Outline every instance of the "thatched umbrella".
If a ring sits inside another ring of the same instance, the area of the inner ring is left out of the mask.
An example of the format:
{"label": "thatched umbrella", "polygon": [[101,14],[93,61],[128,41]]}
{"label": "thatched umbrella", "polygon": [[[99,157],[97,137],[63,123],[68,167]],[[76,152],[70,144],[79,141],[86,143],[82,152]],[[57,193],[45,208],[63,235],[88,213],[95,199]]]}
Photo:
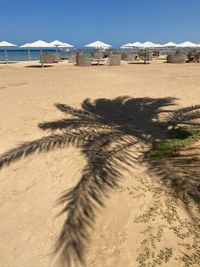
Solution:
{"label": "thatched umbrella", "polygon": [[1,41],[3,42],[0,42],[0,47],[4,47],[5,55],[5,59],[8,65],[8,58],[6,48],[9,47],[13,47],[18,45],[16,45],[5,41]]}

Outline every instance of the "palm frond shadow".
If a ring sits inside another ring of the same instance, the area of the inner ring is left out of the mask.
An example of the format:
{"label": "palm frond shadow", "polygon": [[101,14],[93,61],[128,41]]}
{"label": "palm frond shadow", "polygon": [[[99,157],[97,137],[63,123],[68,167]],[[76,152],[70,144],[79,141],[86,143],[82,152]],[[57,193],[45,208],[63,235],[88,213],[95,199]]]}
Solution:
{"label": "palm frond shadow", "polygon": [[200,118],[200,106],[190,107],[174,111],[176,98],[133,98],[126,96],[122,96],[112,100],[106,99],[98,99],[92,102],[87,98],[82,104],[82,109],[75,109],[64,104],[55,104],[58,109],[66,114],[67,118],[60,120],[49,122],[45,122],[38,125],[40,129],[54,131],[54,133],[46,137],[27,143],[20,145],[4,154],[0,158],[0,168],[22,158],[37,152],[46,152],[61,147],[66,147],[71,144],[82,149],[82,153],[87,160],[87,164],[84,168],[78,184],[73,188],[64,193],[57,202],[65,206],[60,214],[65,214],[66,218],[59,238],[56,245],[56,252],[59,252],[62,261],[69,266],[77,261],[84,265],[84,256],[85,248],[89,242],[90,232],[93,227],[97,211],[102,206],[103,208],[106,198],[110,196],[110,191],[114,189],[122,178],[122,170],[130,168],[136,162],[146,162],[151,174],[155,174],[163,180],[163,184],[171,187],[172,190],[177,190],[177,186],[173,181],[179,176],[175,173],[169,175],[169,170],[165,165],[160,165],[160,161],[147,159],[146,155],[150,148],[147,149],[145,144],[149,145],[157,140],[161,140],[166,139],[168,128],[170,124],[174,125],[187,123],[189,125],[195,119]]}

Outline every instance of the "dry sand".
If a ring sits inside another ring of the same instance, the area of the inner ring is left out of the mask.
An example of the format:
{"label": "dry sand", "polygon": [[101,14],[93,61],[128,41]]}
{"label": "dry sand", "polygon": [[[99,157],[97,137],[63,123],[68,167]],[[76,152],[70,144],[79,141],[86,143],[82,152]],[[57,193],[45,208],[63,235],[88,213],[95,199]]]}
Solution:
{"label": "dry sand", "polygon": [[[63,62],[44,69],[31,67],[29,62],[4,65],[0,65],[0,115],[0,155],[22,143],[38,139],[51,134],[51,132],[44,132],[37,127],[39,123],[57,120],[66,116],[53,105],[57,103],[62,103],[79,109],[83,101],[87,98],[94,100],[101,98],[110,99],[127,95],[134,98],[161,98],[172,97],[177,98],[175,108],[199,104],[200,96],[200,64],[167,64],[160,60],[147,65],[141,64],[130,64],[124,63],[120,66],[113,67],[105,66],[79,67]],[[58,255],[54,255],[55,244],[61,230],[67,214],[56,218],[62,207],[57,204],[57,200],[67,189],[76,185],[80,178],[84,166],[87,162],[80,149],[71,146],[64,149],[56,149],[50,152],[30,156],[11,164],[0,171],[0,217],[0,267],[15,266],[23,267],[44,266],[61,266]],[[168,263],[162,262],[161,266],[184,266],[183,261],[174,259],[178,257],[183,257],[185,252],[184,247],[178,247],[178,243],[190,240],[180,240],[168,227],[164,227],[162,233],[161,225],[166,224],[159,214],[147,222],[137,222],[136,218],[141,215],[151,207],[155,207],[157,201],[161,201],[158,205],[165,205],[166,195],[155,198],[154,193],[147,185],[157,187],[146,170],[146,166],[141,164],[123,171],[121,181],[115,190],[111,191],[108,198],[104,201],[105,206],[97,212],[93,230],[89,231],[91,240],[86,247],[86,261],[85,266],[143,266],[136,259],[143,253],[151,254],[149,259],[147,256],[146,264],[156,259],[161,250],[168,248],[173,248],[173,257]],[[184,205],[180,204],[177,210],[181,218],[191,220]],[[161,240],[159,240],[159,229],[162,234]],[[146,229],[146,233],[140,233]],[[149,248],[150,252],[144,249]],[[157,240],[153,246],[153,241]]]}

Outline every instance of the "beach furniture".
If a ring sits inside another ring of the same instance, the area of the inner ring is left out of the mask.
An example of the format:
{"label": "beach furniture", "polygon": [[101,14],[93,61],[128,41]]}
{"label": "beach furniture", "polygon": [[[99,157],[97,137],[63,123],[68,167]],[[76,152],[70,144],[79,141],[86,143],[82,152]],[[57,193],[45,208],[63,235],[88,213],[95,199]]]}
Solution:
{"label": "beach furniture", "polygon": [[76,57],[76,66],[91,66],[91,57],[90,56],[78,55]]}
{"label": "beach furniture", "polygon": [[122,60],[129,61],[136,61],[138,58],[138,54],[132,53],[128,54],[122,54]]}
{"label": "beach furniture", "polygon": [[191,51],[190,53],[189,51],[187,58],[188,56],[187,62],[191,63],[191,62],[195,63],[199,63],[200,61],[200,52],[198,51],[199,52],[195,51]]}
{"label": "beach furniture", "polygon": [[141,59],[145,61],[145,60],[149,61],[153,60],[153,52],[139,52],[138,54]]}
{"label": "beach furniture", "polygon": [[76,54],[68,54],[68,63],[72,63],[76,62]]}
{"label": "beach furniture", "polygon": [[110,54],[109,61],[109,65],[112,66],[116,66],[121,65],[121,54]]}
{"label": "beach furniture", "polygon": [[[58,53],[42,53],[43,61],[43,63],[47,64],[58,63],[57,54]],[[41,56],[40,59],[41,61]]]}
{"label": "beach furniture", "polygon": [[188,56],[184,53],[180,54],[182,53],[178,54],[171,54],[167,55],[167,63],[186,63],[187,57]]}

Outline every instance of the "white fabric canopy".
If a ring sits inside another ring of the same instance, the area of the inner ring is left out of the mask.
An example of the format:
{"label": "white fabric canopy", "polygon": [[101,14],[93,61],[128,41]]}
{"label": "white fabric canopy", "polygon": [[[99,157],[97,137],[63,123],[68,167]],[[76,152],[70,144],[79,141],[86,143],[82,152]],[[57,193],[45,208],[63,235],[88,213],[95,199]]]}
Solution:
{"label": "white fabric canopy", "polygon": [[178,47],[200,47],[196,44],[188,41],[181,43],[175,46]]}
{"label": "white fabric canopy", "polygon": [[52,45],[48,43],[41,40],[39,40],[35,42],[29,44],[31,48],[47,48],[54,47]]}
{"label": "white fabric canopy", "polygon": [[141,44],[140,47],[143,48],[152,48],[157,47],[157,44],[147,41],[147,42]]}
{"label": "white fabric canopy", "polygon": [[8,47],[17,46],[17,45],[4,41],[3,41],[1,42],[0,43],[0,47]]}
{"label": "white fabric canopy", "polygon": [[85,45],[85,47],[89,47],[102,48],[106,48],[113,47],[111,45],[104,43],[100,41],[96,41],[96,42],[91,43],[87,45]]}
{"label": "white fabric canopy", "polygon": [[71,48],[69,47],[74,47],[74,46],[67,43],[63,43],[62,45],[59,45],[59,47],[66,47]]}
{"label": "white fabric canopy", "polygon": [[63,45],[64,43],[57,40],[55,40],[49,43],[49,44],[53,46],[51,47],[55,46],[55,47]]}
{"label": "white fabric canopy", "polygon": [[7,54],[6,47],[10,47],[17,46],[17,45],[4,41],[3,41],[1,42],[0,43],[0,47],[4,47],[5,55],[5,59],[8,65],[8,58]]}
{"label": "white fabric canopy", "polygon": [[119,48],[128,48],[132,47],[132,44],[130,43],[128,43],[123,45]]}
{"label": "white fabric canopy", "polygon": [[173,42],[169,42],[167,43],[162,45],[162,47],[173,47],[177,46],[177,44]]}
{"label": "white fabric canopy", "polygon": [[74,47],[72,45],[58,41],[59,40],[56,40],[50,43],[49,44],[56,47],[56,51],[57,59],[59,59],[58,52],[58,47]]}
{"label": "white fabric canopy", "polygon": [[28,43],[25,44],[18,47],[22,48],[30,48],[30,44]]}
{"label": "white fabric canopy", "polygon": [[148,53],[147,52],[148,48],[154,48],[158,47],[158,45],[149,41],[146,42],[141,44],[140,47],[141,48],[146,48],[146,53],[144,63],[147,64],[147,57]]}
{"label": "white fabric canopy", "polygon": [[128,43],[123,45],[122,44],[121,48],[128,48],[133,47],[132,44],[133,43]]}
{"label": "white fabric canopy", "polygon": [[141,43],[139,42],[136,42],[132,43],[132,46],[135,47],[140,47],[141,45]]}
{"label": "white fabric canopy", "polygon": [[57,61],[59,59],[58,52],[58,47],[60,47],[64,45],[64,43],[57,40],[55,40],[49,43],[49,44],[53,46],[51,47],[56,47],[56,55]]}

